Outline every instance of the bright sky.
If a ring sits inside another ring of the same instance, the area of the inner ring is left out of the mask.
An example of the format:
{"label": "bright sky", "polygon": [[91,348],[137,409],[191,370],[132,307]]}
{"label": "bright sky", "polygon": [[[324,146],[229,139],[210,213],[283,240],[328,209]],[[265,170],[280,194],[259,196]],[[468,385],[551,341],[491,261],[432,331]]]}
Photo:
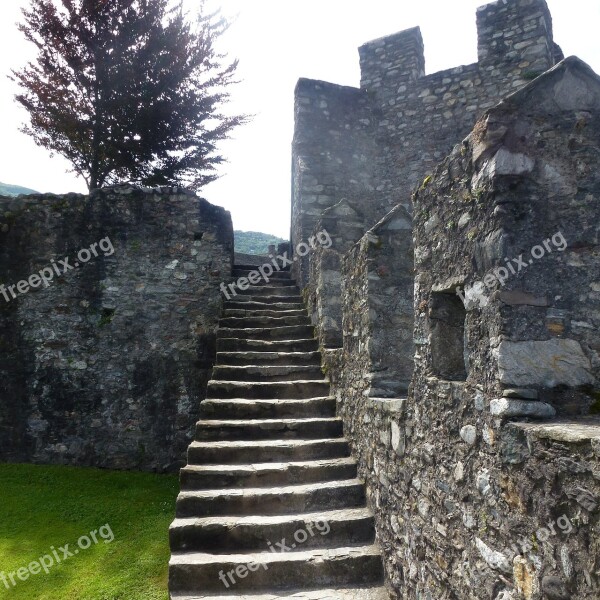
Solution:
{"label": "bright sky", "polygon": [[[428,73],[476,61],[475,11],[485,0],[319,0],[211,0],[214,5],[221,5],[225,14],[239,16],[222,42],[231,57],[240,59],[239,77],[243,81],[232,90],[231,109],[255,115],[254,121],[236,131],[232,139],[223,143],[222,150],[229,162],[221,168],[221,179],[205,188],[201,194],[210,201],[231,211],[236,229],[259,231],[289,237],[291,143],[293,132],[293,91],[299,76],[355,86],[359,84],[358,46],[370,40],[420,24],[423,33]],[[34,54],[14,25],[20,18],[20,8],[28,4],[28,0],[3,0],[0,15],[0,181],[28,187],[45,192],[86,192],[85,183],[68,172],[69,164],[60,157],[52,157],[18,130],[27,114],[14,103],[15,85],[6,78],[11,68],[19,68]],[[600,73],[600,2],[593,0],[547,0],[553,15],[555,37],[566,55],[578,55]],[[197,0],[186,0],[191,8]]]}

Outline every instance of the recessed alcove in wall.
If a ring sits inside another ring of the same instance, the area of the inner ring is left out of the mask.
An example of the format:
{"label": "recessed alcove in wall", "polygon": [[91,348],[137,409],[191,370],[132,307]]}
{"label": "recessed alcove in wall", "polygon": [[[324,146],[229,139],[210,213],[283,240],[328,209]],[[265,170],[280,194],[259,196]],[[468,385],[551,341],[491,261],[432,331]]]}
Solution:
{"label": "recessed alcove in wall", "polygon": [[445,380],[458,381],[466,381],[467,373],[465,361],[465,324],[466,310],[461,300],[456,294],[448,293],[432,292],[429,313],[431,340],[432,370],[435,375]]}

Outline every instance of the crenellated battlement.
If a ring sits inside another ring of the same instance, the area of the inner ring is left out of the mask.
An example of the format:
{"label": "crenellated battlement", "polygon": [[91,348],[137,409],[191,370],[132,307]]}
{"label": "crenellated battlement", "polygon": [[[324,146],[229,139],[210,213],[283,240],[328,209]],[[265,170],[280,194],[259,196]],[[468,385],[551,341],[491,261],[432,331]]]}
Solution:
{"label": "crenellated battlement", "polygon": [[552,17],[545,1],[535,0],[499,0],[477,8],[478,60],[481,66],[490,65],[497,68],[509,63],[522,61],[530,63],[527,67],[532,71],[545,71],[555,63],[555,52],[553,36]]}
{"label": "crenellated battlement", "polygon": [[[497,79],[508,74],[513,76],[520,71],[525,79],[544,72],[560,60],[562,56],[554,43],[551,15],[544,0],[499,0],[481,7],[477,10],[478,62],[470,66],[472,71],[489,79]],[[427,86],[438,73],[425,75],[425,59],[423,38],[419,26],[367,42],[359,48],[361,71],[361,89],[375,93],[383,103],[402,95],[404,87],[410,88],[413,84],[419,87]]]}
{"label": "crenellated battlement", "polygon": [[418,80],[425,75],[425,60],[423,39],[419,26],[368,42],[359,48],[361,72],[361,89],[373,91],[381,91],[385,89],[402,83],[409,84]]}
{"label": "crenellated battlement", "polygon": [[597,600],[600,596],[598,530],[600,519],[600,486],[597,475],[600,455],[600,267],[598,263],[600,77],[576,57],[564,59],[553,38],[552,19],[545,0],[500,0],[477,9],[478,62],[425,74],[424,42],[418,26],[360,46],[361,84],[357,89],[301,80],[296,92],[296,126],[293,149],[292,245],[325,228],[330,232],[331,247],[317,249],[293,264],[309,309],[341,420],[367,487],[393,598],[485,598],[490,600],[547,599]]}

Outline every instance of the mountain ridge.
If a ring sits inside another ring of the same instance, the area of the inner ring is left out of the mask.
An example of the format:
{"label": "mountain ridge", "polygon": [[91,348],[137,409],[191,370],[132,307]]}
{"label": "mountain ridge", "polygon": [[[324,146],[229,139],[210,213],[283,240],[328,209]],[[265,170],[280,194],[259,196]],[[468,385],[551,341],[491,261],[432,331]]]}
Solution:
{"label": "mountain ridge", "polygon": [[288,241],[277,236],[260,232],[235,230],[234,235],[235,242],[234,243],[236,252],[244,254],[259,255],[266,255],[270,244],[278,244]]}
{"label": "mountain ridge", "polygon": [[36,194],[40,192],[24,187],[0,182],[0,196],[17,196],[23,194],[27,195],[30,194]]}

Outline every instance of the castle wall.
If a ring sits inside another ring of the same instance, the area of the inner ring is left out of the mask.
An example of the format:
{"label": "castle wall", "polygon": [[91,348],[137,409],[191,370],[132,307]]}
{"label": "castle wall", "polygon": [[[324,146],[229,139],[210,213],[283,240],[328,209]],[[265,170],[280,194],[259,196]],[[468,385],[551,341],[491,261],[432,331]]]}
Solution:
{"label": "castle wall", "polygon": [[[230,278],[233,253],[233,232],[229,213],[185,191],[167,188],[145,191],[120,185],[85,196],[70,194],[65,196],[43,195],[0,199],[0,279],[9,300],[0,295],[0,378],[3,386],[0,402],[0,460],[162,471],[173,469],[180,465],[199,411],[215,356],[215,331],[221,307],[219,283]],[[53,278],[47,288],[43,283],[13,297],[8,287],[43,270]],[[88,261],[74,268],[78,252],[102,241]],[[72,268],[59,276],[52,265],[63,271],[65,256]]]}
{"label": "castle wall", "polygon": [[[560,56],[560,51],[553,41],[551,18],[545,0],[500,0],[480,8],[477,12],[479,62],[425,76],[423,41],[418,27],[367,43],[359,49],[362,76],[360,90],[302,79],[296,90],[296,122],[293,149],[292,211],[292,245],[296,244],[312,233],[322,212],[345,198],[365,217],[365,230],[374,225],[399,203],[411,210],[410,193],[461,138],[469,133],[478,117],[501,98],[521,87],[552,66]],[[297,263],[295,272],[301,287],[319,284],[310,281],[308,259]],[[335,296],[322,293],[323,304],[335,303]],[[341,319],[332,329],[341,331]]]}
{"label": "castle wall", "polygon": [[[292,248],[303,242],[307,242],[324,211],[344,199],[352,205],[362,203],[373,190],[372,174],[367,166],[373,161],[376,150],[369,132],[371,123],[367,95],[360,90],[302,78],[298,83],[295,94],[295,114],[296,126],[293,143],[292,170]],[[309,260],[308,256],[300,259],[292,268],[299,285],[304,288],[308,281]]]}
{"label": "castle wall", "polygon": [[415,290],[414,303],[415,371],[407,398],[369,398],[373,370],[369,366],[377,334],[370,309],[368,236],[363,237],[344,260],[344,373],[337,394],[345,431],[358,458],[360,473],[367,481],[369,502],[376,514],[378,537],[384,549],[388,578],[399,598],[503,600],[562,598],[589,600],[599,597],[600,515],[599,321],[599,200],[600,78],[578,59],[569,59],[486,113],[471,133],[414,193]]}

